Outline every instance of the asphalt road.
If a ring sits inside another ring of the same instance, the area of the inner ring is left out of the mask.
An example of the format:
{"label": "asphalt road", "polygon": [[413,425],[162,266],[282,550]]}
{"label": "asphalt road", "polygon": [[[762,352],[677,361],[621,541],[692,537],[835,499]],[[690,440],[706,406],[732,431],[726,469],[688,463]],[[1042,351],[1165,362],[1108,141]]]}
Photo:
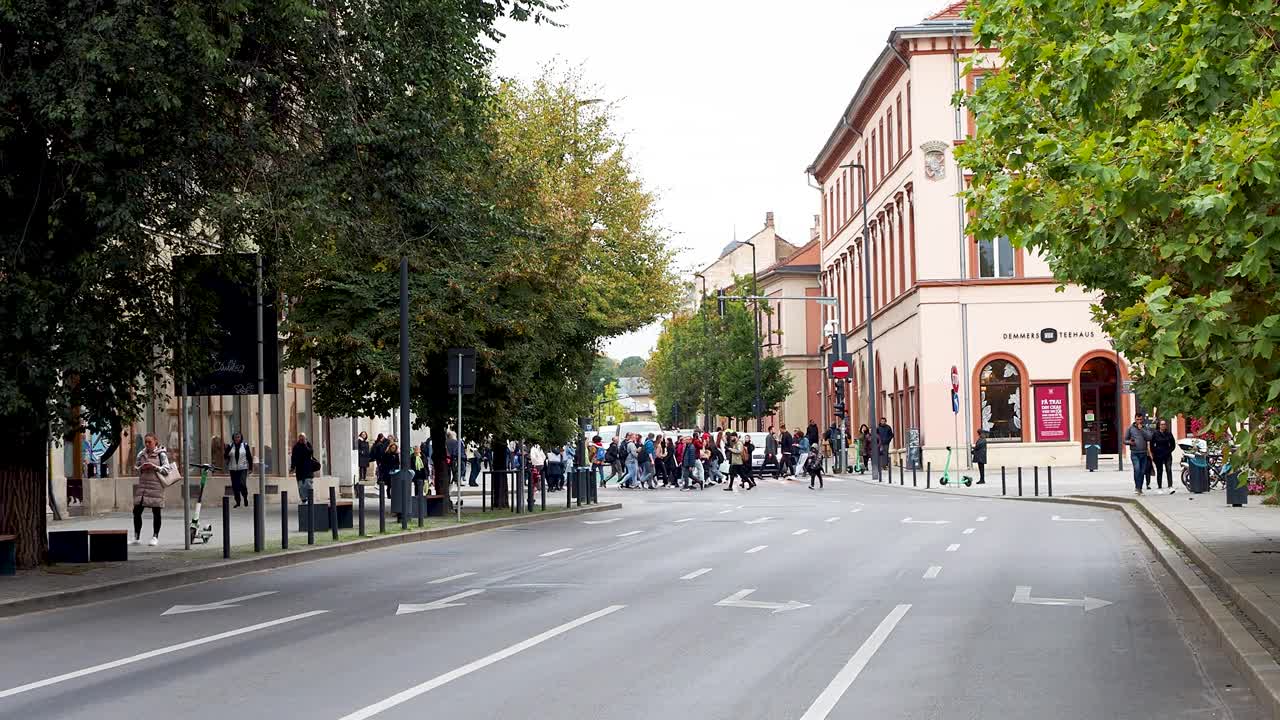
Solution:
{"label": "asphalt road", "polygon": [[112,720],[116,718],[388,718],[671,718],[815,720],[822,718],[1262,718],[1263,713],[1186,601],[1131,529],[1114,513],[1082,507],[932,496],[845,481],[811,492],[804,484],[763,482],[750,492],[602,491],[602,500],[621,496],[624,510],[396,547],[88,606],[0,620],[0,718]]}

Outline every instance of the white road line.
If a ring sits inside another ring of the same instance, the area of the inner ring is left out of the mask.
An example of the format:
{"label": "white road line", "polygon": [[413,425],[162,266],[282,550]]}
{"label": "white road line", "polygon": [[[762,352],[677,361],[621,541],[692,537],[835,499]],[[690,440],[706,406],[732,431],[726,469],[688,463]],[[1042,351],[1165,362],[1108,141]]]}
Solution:
{"label": "white road line", "polygon": [[978,522],[984,522],[988,519],[987,516],[980,516],[976,518],[977,523]]}
{"label": "white road line", "polygon": [[341,720],[365,720],[437,688],[517,654],[583,625],[623,609],[626,605],[613,605],[558,626],[533,637],[438,676],[383,700],[344,716]]}
{"label": "white road line", "polygon": [[941,566],[930,566],[923,575],[923,579],[932,579],[936,578],[939,574],[942,568]]}
{"label": "white road line", "polygon": [[640,534],[644,532],[643,530],[635,530],[619,534],[615,537],[623,538]]}
{"label": "white road line", "polygon": [[731,509],[726,509],[718,512],[718,514],[725,514],[733,511],[733,508],[729,508]]}
{"label": "white road line", "polygon": [[830,523],[836,522],[842,519],[838,516],[834,516],[826,519],[825,522]]}
{"label": "white road line", "polygon": [[793,532],[792,535],[796,535],[796,536],[805,534],[809,532],[809,530],[807,529],[800,529]]}
{"label": "white road line", "polygon": [[767,545],[759,545],[745,551],[744,555],[745,554],[751,554],[759,552],[767,548]]}
{"label": "white road line", "polygon": [[539,557],[548,557],[572,551],[574,548],[561,548],[556,550],[551,551],[540,554]]}
{"label": "white road line", "polygon": [[860,512],[864,509],[862,508],[855,508],[850,510],[850,513],[856,513]]}
{"label": "white road line", "polygon": [[689,580],[694,579],[698,577],[711,571],[713,568],[702,568],[680,577],[681,580]]}
{"label": "white road line", "polygon": [[677,520],[673,521],[676,523],[683,523],[692,521],[696,518],[689,517],[691,518],[684,518]]}
{"label": "white road line", "polygon": [[968,534],[973,534],[975,532],[976,528],[967,528],[961,532],[963,533],[961,534],[970,535]]}
{"label": "white road line", "polygon": [[290,616],[245,627],[153,650],[12,688],[0,692],[1,699],[86,676],[211,643],[327,613],[325,609]]}
{"label": "white road line", "polygon": [[957,542],[948,546],[946,550],[948,552],[954,552],[958,550],[960,546]]}
{"label": "white road line", "polygon": [[883,620],[838,673],[799,720],[825,720],[841,698],[912,606],[908,604],[900,604]]}
{"label": "white road line", "polygon": [[457,580],[476,575],[476,572],[467,572],[440,578],[431,581],[427,584],[441,584]]}

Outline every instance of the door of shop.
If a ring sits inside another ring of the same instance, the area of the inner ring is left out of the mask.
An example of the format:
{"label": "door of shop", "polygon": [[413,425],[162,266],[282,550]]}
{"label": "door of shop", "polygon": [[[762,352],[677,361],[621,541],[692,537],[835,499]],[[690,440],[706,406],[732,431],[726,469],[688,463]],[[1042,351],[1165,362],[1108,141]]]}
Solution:
{"label": "door of shop", "polygon": [[1093,437],[1096,431],[1099,440],[1100,452],[1104,454],[1115,454],[1118,449],[1116,365],[1106,358],[1093,358],[1087,362],[1081,371],[1080,382],[1080,410],[1083,423],[1082,455],[1084,450],[1085,439]]}

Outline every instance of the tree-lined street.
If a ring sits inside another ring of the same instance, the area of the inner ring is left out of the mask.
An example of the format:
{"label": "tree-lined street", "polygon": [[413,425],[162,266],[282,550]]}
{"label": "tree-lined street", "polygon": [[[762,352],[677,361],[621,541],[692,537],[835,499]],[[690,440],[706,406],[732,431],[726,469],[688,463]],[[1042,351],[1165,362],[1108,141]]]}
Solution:
{"label": "tree-lined street", "polygon": [[[416,717],[428,712],[458,717],[703,717],[707,718],[1120,717],[1262,717],[1257,705],[1150,552],[1114,512],[1074,507],[1071,516],[1098,520],[1088,524],[1054,522],[1055,510],[1038,504],[926,496],[847,480],[814,494],[797,484],[767,483],[752,493],[649,494],[606,516],[561,520],[364,554],[4,621],[5,640],[26,649],[0,658],[0,711],[25,718],[132,717],[149,708],[182,706],[187,716]],[[903,523],[906,518],[946,524]]]}

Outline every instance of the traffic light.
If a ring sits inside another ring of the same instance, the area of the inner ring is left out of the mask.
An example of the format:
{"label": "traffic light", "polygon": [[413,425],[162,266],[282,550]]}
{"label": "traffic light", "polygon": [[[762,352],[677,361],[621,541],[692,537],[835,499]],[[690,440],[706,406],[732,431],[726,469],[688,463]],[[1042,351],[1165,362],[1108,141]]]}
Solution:
{"label": "traffic light", "polygon": [[834,406],[834,412],[835,416],[842,419],[845,417],[846,409],[845,403],[842,401],[837,401]]}

